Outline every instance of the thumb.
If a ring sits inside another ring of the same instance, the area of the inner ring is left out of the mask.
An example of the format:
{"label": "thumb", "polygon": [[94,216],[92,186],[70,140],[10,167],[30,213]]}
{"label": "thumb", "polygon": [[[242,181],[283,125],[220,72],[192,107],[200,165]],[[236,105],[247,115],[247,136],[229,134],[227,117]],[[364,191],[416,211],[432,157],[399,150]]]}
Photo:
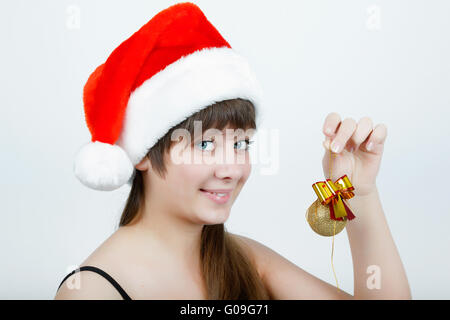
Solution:
{"label": "thumb", "polygon": [[[323,142],[325,150],[322,160],[322,166],[324,175],[326,179],[330,179],[334,181],[345,174],[349,175],[349,178],[351,178],[351,166],[347,159],[340,154],[336,154],[330,151],[330,143]],[[330,175],[331,172],[331,177]]]}

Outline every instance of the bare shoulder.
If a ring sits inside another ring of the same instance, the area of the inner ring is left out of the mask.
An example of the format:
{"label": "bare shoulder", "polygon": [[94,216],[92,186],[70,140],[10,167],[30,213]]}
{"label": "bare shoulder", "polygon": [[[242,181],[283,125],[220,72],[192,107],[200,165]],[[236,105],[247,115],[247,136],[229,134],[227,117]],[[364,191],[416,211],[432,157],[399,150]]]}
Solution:
{"label": "bare shoulder", "polygon": [[66,279],[58,290],[54,298],[56,300],[121,300],[122,297],[110,282],[102,276],[94,272],[86,271],[80,271],[74,273]]}
{"label": "bare shoulder", "polygon": [[258,269],[259,275],[260,273],[261,278],[264,278],[268,258],[270,257],[270,251],[273,251],[261,243],[248,237],[231,233],[230,234],[241,246],[254,261]]}
{"label": "bare shoulder", "polygon": [[[105,277],[98,273],[90,270],[81,270],[70,275],[61,285],[57,291],[54,300],[64,299],[85,300],[96,299],[101,300],[122,299],[122,297],[116,288]],[[81,263],[80,267],[87,266],[91,266],[99,268],[120,283],[120,274],[117,269],[120,270],[118,261],[114,261],[115,257],[121,256],[118,252],[117,237],[114,233],[100,245]]]}
{"label": "bare shoulder", "polygon": [[261,271],[263,281],[273,299],[284,299],[288,300],[307,299],[353,299],[353,296],[318,278],[309,273],[265,245],[257,241],[241,235],[231,234],[235,238],[245,245],[250,251]]}

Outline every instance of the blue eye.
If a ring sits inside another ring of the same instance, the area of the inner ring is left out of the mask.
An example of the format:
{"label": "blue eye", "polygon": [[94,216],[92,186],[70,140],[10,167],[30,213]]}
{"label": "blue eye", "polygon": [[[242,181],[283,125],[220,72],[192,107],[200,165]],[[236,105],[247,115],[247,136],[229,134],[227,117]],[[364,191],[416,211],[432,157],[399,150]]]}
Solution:
{"label": "blue eye", "polygon": [[251,141],[248,139],[244,139],[246,140],[241,140],[235,143],[235,146],[238,145],[240,146],[237,148],[240,149],[239,147],[241,147],[243,145],[242,142],[245,142],[245,148],[244,148],[240,150],[249,150],[250,148],[250,144],[254,142],[255,141]]}
{"label": "blue eye", "polygon": [[201,151],[202,150],[210,151],[213,149],[208,149],[206,148],[207,144],[207,143],[211,143],[212,148],[214,146],[213,141],[209,140],[204,140],[200,142],[195,145],[200,146]]}
{"label": "blue eye", "polygon": [[[214,140],[204,140],[196,144],[201,150],[206,151],[212,151],[214,148]],[[255,141],[250,141],[249,139],[245,139],[239,141],[234,144],[235,148],[239,150],[249,150],[250,148],[250,144],[254,142]],[[208,145],[209,143],[209,147]]]}

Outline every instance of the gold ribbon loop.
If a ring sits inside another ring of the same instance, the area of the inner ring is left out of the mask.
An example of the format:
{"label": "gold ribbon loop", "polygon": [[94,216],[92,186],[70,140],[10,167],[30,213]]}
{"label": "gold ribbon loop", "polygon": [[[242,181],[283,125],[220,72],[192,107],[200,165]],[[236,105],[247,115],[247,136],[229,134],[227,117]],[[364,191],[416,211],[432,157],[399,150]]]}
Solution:
{"label": "gold ribbon loop", "polygon": [[344,201],[344,199],[349,199],[355,196],[352,191],[355,189],[346,174],[338,179],[333,183],[331,179],[326,179],[326,181],[320,181],[313,184],[312,186],[318,198],[323,205],[329,205],[331,201],[330,210],[330,218],[336,220],[341,220],[345,217],[351,221],[355,217],[348,205]]}

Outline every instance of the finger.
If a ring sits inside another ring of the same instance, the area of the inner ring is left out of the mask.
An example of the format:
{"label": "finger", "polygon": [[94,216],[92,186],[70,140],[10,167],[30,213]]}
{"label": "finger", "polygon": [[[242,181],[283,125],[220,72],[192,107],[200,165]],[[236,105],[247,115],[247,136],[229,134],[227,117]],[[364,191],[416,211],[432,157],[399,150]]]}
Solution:
{"label": "finger", "polygon": [[350,152],[354,151],[352,150],[357,150],[362,143],[366,140],[371,133],[373,129],[373,123],[370,117],[364,117],[359,120],[357,124],[356,129],[353,134],[350,138],[345,148]]}
{"label": "finger", "polygon": [[339,125],[341,121],[341,117],[335,112],[333,112],[328,114],[324,122],[323,129],[323,133],[328,137],[333,137],[337,131]]}
{"label": "finger", "polygon": [[338,130],[336,135],[332,141],[330,146],[332,152],[337,153],[341,152],[344,148],[347,143],[347,142],[353,134],[355,130],[357,125],[355,120],[351,118],[346,118],[341,122]]}
{"label": "finger", "polygon": [[371,133],[368,137],[362,144],[363,148],[364,146],[365,151],[370,152],[376,153],[382,148],[387,136],[387,127],[386,125],[381,123],[382,124],[377,124]]}

